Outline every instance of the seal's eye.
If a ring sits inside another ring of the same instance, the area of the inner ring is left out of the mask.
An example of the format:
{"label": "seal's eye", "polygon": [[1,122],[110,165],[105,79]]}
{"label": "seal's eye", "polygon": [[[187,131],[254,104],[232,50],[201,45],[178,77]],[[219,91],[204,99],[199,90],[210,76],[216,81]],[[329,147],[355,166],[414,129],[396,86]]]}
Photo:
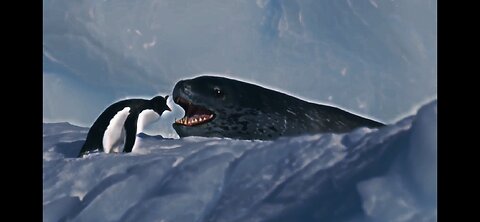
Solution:
{"label": "seal's eye", "polygon": [[217,97],[222,97],[223,96],[223,92],[220,88],[216,87],[214,89],[214,95]]}

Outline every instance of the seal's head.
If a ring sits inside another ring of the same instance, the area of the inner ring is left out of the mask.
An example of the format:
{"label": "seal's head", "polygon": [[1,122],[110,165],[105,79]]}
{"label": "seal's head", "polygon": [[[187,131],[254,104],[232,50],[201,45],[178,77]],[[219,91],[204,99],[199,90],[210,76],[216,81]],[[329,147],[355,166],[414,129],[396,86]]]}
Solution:
{"label": "seal's head", "polygon": [[[176,121],[173,126],[180,137],[193,136],[222,137],[245,139],[266,139],[275,137],[281,130],[277,125],[281,122],[283,124],[282,120],[278,119],[282,110],[274,110],[270,107],[279,107],[273,103],[283,103],[288,101],[279,101],[274,99],[278,97],[279,92],[272,91],[256,85],[222,77],[208,76],[201,76],[196,78],[179,81],[175,86],[173,92],[173,100],[185,110],[185,116],[181,119]],[[287,95],[283,95],[283,98],[290,97]]]}
{"label": "seal's head", "polygon": [[256,139],[265,140],[274,139],[281,136],[290,136],[311,133],[323,133],[327,132],[340,133],[347,132],[360,126],[375,127],[380,127],[384,124],[358,116],[337,108],[308,102],[280,92],[249,83],[223,77],[207,76],[202,76],[191,79],[179,81],[174,87],[173,100],[185,110],[185,116],[172,125],[180,137],[193,136],[218,137],[225,137],[239,139]]}

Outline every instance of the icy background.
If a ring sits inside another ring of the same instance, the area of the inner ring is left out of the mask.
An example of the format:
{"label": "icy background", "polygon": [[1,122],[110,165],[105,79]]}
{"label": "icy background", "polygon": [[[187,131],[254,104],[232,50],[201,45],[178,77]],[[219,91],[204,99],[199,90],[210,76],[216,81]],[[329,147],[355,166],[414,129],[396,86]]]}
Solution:
{"label": "icy background", "polygon": [[[117,100],[129,97],[141,97],[150,98],[157,94],[169,94],[178,80],[195,76],[201,73],[218,73],[283,91],[310,101],[332,104],[356,113],[372,117],[383,122],[392,123],[417,110],[418,105],[432,100],[437,94],[437,55],[437,0],[227,0],[223,1],[213,0],[196,1],[192,0],[44,0],[44,109],[44,122],[66,121],[82,126],[90,126],[103,109]],[[182,115],[178,112],[168,117],[169,123]]]}
{"label": "icy background", "polygon": [[[227,0],[223,1],[163,0],[44,0],[43,107],[44,124],[43,165],[43,189],[44,221],[277,221],[353,221],[358,222],[409,221],[437,221],[436,194],[436,128],[436,101],[425,106],[413,117],[420,107],[437,97],[437,0]],[[247,141],[198,137],[178,139],[171,126],[173,119],[181,117],[184,111],[169,101],[174,111],[166,114],[139,138],[142,148],[136,153],[112,155],[98,154],[81,159],[71,158],[77,155],[90,125],[107,106],[120,99],[136,97],[148,98],[169,94],[178,80],[196,76],[203,73],[214,73],[263,85],[310,101],[335,105],[352,112],[377,119],[390,125],[380,130],[359,129],[347,134],[308,135],[271,141]]]}
{"label": "icy background", "polygon": [[254,141],[193,137],[178,139],[165,139],[160,136],[139,135],[140,147],[137,153],[113,154],[98,153],[82,158],[74,158],[78,153],[88,130],[65,123],[44,123],[43,168],[43,193],[44,221],[151,221],[172,222],[213,221],[217,222],[272,221],[382,222],[387,221],[410,222],[437,221],[437,159],[437,102],[433,101],[421,108],[418,114],[378,130],[360,128],[348,134],[321,134],[284,138],[273,141]]}

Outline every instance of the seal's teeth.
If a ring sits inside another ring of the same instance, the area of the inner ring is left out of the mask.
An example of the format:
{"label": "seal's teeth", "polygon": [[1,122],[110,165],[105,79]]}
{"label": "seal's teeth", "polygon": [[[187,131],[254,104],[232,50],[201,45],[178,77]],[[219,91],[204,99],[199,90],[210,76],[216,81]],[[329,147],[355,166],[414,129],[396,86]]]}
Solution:
{"label": "seal's teeth", "polygon": [[188,117],[186,116],[178,120],[175,120],[176,123],[181,124],[187,126],[193,126],[197,125],[202,124],[207,121],[211,120],[213,118],[214,114],[199,114],[201,115],[197,115],[190,117]]}

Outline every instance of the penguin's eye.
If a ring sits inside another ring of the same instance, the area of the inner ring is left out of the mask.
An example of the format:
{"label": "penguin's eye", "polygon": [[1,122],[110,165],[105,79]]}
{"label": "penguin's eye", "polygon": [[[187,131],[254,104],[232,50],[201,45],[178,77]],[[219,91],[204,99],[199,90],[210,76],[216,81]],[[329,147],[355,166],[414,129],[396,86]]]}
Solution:
{"label": "penguin's eye", "polygon": [[214,95],[217,97],[222,97],[223,96],[223,92],[220,88],[216,87],[214,89]]}

